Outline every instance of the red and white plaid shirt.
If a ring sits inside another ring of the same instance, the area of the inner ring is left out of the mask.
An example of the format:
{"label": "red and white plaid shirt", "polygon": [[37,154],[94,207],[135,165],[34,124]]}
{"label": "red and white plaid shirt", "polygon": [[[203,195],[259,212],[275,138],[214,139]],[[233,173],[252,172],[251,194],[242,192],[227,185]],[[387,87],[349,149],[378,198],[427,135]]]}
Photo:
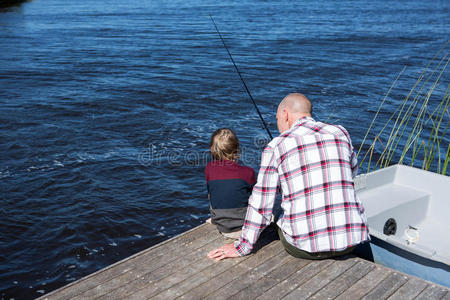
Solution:
{"label": "red and white plaid shirt", "polygon": [[353,179],[357,171],[357,162],[349,135],[343,126],[325,124],[308,117],[303,117],[295,122],[291,128],[272,140],[263,151],[258,178],[251,195],[242,234],[235,246],[240,256],[249,254],[263,229],[270,223],[277,190],[281,186],[282,198],[281,206],[282,213],[277,223],[289,243],[300,249],[311,253],[329,251],[340,251],[369,239],[368,229],[363,207],[355,193]]}

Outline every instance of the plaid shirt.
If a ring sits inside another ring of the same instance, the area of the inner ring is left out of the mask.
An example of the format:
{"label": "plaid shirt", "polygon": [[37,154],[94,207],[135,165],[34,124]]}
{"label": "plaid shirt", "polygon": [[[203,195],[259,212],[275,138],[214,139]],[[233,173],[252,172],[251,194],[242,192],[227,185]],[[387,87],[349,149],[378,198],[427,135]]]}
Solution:
{"label": "plaid shirt", "polygon": [[363,206],[357,198],[354,189],[353,179],[357,171],[357,162],[349,135],[343,127],[325,124],[308,117],[303,117],[295,122],[291,128],[272,140],[263,151],[259,174],[251,195],[242,234],[235,246],[240,255],[249,254],[263,229],[270,223],[277,190],[281,187],[282,197],[281,207],[283,212],[277,223],[289,243],[300,249],[311,253],[329,251],[340,251],[369,239],[368,230]]}

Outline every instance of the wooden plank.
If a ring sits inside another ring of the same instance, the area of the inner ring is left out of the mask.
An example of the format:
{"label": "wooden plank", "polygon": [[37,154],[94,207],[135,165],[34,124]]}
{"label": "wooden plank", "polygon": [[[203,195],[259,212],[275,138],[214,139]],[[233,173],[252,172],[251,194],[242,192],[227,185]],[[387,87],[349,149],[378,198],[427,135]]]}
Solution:
{"label": "wooden plank", "polygon": [[358,299],[362,298],[362,297],[370,292],[374,288],[391,273],[388,269],[378,266],[374,269],[365,276],[350,287],[336,298],[337,300]]}
{"label": "wooden plank", "polygon": [[392,295],[387,299],[393,300],[412,299],[414,298],[422,292],[429,284],[425,281],[421,279],[413,277],[410,277],[408,281]]}
{"label": "wooden plank", "polygon": [[285,297],[285,299],[293,299],[293,300],[310,298],[309,297],[317,292],[329,283],[334,279],[357,263],[353,256],[342,260],[336,260],[328,267],[320,272],[315,276],[307,281],[303,284],[299,286]]}
{"label": "wooden plank", "polygon": [[251,256],[246,256],[238,258],[232,259],[228,259],[218,262],[216,262],[209,267],[203,270],[172,286],[166,290],[155,296],[154,295],[154,299],[173,299],[181,296],[189,291],[194,288],[214,278],[220,274],[226,271],[245,260]]}
{"label": "wooden plank", "polygon": [[266,257],[266,260],[260,265],[255,267],[249,271],[236,278],[231,282],[207,296],[205,299],[214,300],[226,299],[230,298],[230,297],[234,299],[234,295],[243,289],[259,279],[272,270],[278,267],[291,259],[289,255],[283,251],[272,257]]}
{"label": "wooden plank", "polygon": [[[185,280],[178,283],[166,290],[155,296],[154,298],[159,299],[172,299],[181,296],[189,291],[205,282],[209,281],[223,272],[251,257],[251,255],[243,257],[234,259],[229,259],[215,263],[209,267],[189,277]],[[271,230],[266,229],[260,239],[266,239],[266,243],[256,245],[260,248],[267,244],[268,242],[273,241],[273,236],[271,237],[267,232]],[[233,242],[230,239],[229,242]]]}
{"label": "wooden plank", "polygon": [[207,254],[211,249],[219,247],[225,242],[222,240],[217,240],[216,242],[209,244],[207,249],[203,248],[196,252],[199,255],[192,256],[193,258],[192,263],[185,267],[179,269],[175,272],[159,281],[146,286],[142,289],[127,296],[126,299],[137,299],[152,298],[163,291],[184,280],[209,267],[215,263],[215,261],[207,258]]}
{"label": "wooden plank", "polygon": [[171,253],[167,253],[166,257],[175,257],[175,260],[171,260],[170,265],[165,264],[165,265],[155,270],[140,275],[134,280],[111,291],[107,294],[103,295],[97,299],[110,299],[112,296],[125,299],[135,297],[130,294],[135,294],[136,297],[143,294],[155,293],[165,288],[164,285],[168,279],[164,278],[171,278],[177,272],[185,268],[189,268],[200,259],[206,256],[205,250],[202,248],[203,246],[212,247],[217,247],[223,244],[223,237],[219,237],[205,245],[203,245],[197,249],[188,249],[184,252],[175,254]]}
{"label": "wooden plank", "polygon": [[418,300],[438,299],[441,299],[445,297],[448,292],[448,289],[444,288],[444,287],[432,284],[431,284],[419,294],[416,298]]}
{"label": "wooden plank", "polygon": [[310,260],[300,259],[295,258],[291,257],[286,263],[268,273],[267,275],[260,279],[254,282],[250,285],[244,289],[240,291],[235,295],[233,295],[233,299],[254,299],[264,293],[275,285],[279,283],[287,278],[291,276],[300,269],[311,262]]}
{"label": "wooden plank", "polygon": [[176,236],[133,255],[125,259],[115,263],[105,268],[84,277],[80,279],[41,297],[40,299],[68,299],[80,294],[85,291],[93,288],[100,284],[129,271],[134,269],[139,262],[139,260],[146,260],[159,255],[162,252],[169,251],[181,245],[190,243],[194,240],[199,238],[199,236],[206,235],[214,231],[214,227],[210,225],[201,225],[180,235]]}
{"label": "wooden plank", "polygon": [[280,252],[284,250],[280,242],[279,241],[275,241],[253,254],[246,260],[236,265],[232,268],[220,274],[208,281],[192,289],[180,297],[183,299],[197,299],[202,298],[219,289],[241,275],[258,266],[264,262],[267,258],[275,255]]}
{"label": "wooden plank", "polygon": [[[219,239],[223,240],[219,234],[207,231],[202,234],[196,239],[190,240],[186,243],[177,243],[177,247],[166,249],[159,249],[161,255],[148,257],[146,256],[135,258],[135,268],[122,273],[118,276],[109,279],[77,295],[72,299],[84,299],[94,297],[98,297],[109,293],[138,279],[143,277],[150,272],[154,275],[163,273],[164,277],[171,274],[163,267],[172,263],[186,253],[213,241]],[[154,270],[163,269],[159,272]]]}
{"label": "wooden plank", "polygon": [[257,299],[264,299],[269,300],[283,298],[287,294],[302,284],[333,263],[333,260],[321,260],[317,261],[312,261],[308,264],[286,279],[282,281],[278,284],[274,286],[259,297]]}
{"label": "wooden plank", "polygon": [[369,300],[374,299],[372,300],[386,299],[391,295],[404,284],[405,284],[408,279],[408,277],[403,274],[398,273],[393,271],[388,277],[383,280],[371,291],[364,297],[361,299]]}
{"label": "wooden plank", "polygon": [[312,296],[312,299],[333,299],[335,298],[375,268],[375,265],[366,261],[360,260],[362,259],[352,258],[358,262],[349,269],[339,276],[332,281],[322,289]]}

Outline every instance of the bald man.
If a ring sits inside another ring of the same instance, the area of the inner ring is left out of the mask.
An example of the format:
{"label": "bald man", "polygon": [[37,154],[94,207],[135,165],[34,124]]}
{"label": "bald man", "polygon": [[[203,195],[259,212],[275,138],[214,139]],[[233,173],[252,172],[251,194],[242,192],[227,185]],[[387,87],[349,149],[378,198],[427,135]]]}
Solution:
{"label": "bald man", "polygon": [[279,237],[286,251],[294,257],[308,259],[325,259],[350,253],[356,246],[369,240],[368,229],[363,207],[355,193],[353,179],[357,171],[357,163],[350,137],[344,127],[315,121],[312,117],[312,104],[305,95],[294,93],[285,97],[278,106],[276,118],[280,135],[272,140],[263,151],[261,165],[256,184],[249,199],[249,204],[241,236],[237,242],[225,245],[208,253],[209,258],[217,260],[250,254],[260,234],[270,223],[277,190],[281,190],[282,198],[281,206],[282,212],[277,222]]}

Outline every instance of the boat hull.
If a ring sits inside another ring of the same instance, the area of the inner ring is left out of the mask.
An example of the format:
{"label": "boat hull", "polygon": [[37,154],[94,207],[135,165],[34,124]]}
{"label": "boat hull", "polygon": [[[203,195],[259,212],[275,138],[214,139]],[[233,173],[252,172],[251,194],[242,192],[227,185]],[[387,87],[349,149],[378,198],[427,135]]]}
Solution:
{"label": "boat hull", "polygon": [[378,238],[371,236],[370,249],[374,262],[413,276],[419,277],[426,280],[448,287],[450,287],[450,266],[444,263],[431,260],[404,250]]}

